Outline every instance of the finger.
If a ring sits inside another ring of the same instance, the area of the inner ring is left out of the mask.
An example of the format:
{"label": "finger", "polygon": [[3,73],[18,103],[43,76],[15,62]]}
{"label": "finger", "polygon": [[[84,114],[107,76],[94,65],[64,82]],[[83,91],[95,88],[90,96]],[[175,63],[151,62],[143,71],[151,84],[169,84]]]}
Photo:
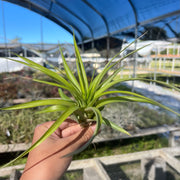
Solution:
{"label": "finger", "polygon": [[78,124],[78,123],[70,118],[68,118],[60,125],[59,129],[60,127],[60,130],[63,130],[67,128]]}
{"label": "finger", "polygon": [[65,129],[61,131],[61,136],[59,137],[63,138],[73,135],[83,130],[84,128],[80,126],[80,125],[76,123],[77,124],[72,125],[67,128],[65,128]]}
{"label": "finger", "polygon": [[[53,134],[54,134],[59,137],[61,138],[66,137],[71,135],[75,132],[76,132],[80,129],[80,127],[76,128],[73,128],[73,127],[78,125],[79,124],[75,121],[69,118],[67,118],[59,127]],[[78,129],[75,131],[74,132],[74,129]]]}
{"label": "finger", "polygon": [[34,131],[33,142],[33,143],[37,141],[46,131],[50,128],[55,121],[50,121],[48,122],[47,122],[40,124],[37,125]]}
{"label": "finger", "polygon": [[96,127],[95,123],[94,125],[92,125],[86,128],[81,128],[81,131],[78,132],[64,139],[66,139],[66,142],[70,142],[69,143],[67,147],[64,155],[66,155],[72,152],[73,152],[78,149],[87,142],[88,142],[93,135]]}
{"label": "finger", "polygon": [[[40,124],[36,126],[35,131],[34,131],[37,138],[41,137],[53,124],[56,121],[51,121],[47,122]],[[60,126],[53,134],[58,135],[56,136],[61,137],[62,135],[61,131],[67,128],[72,126],[77,125],[77,122],[69,118],[67,118]]]}
{"label": "finger", "polygon": [[[52,133],[52,136],[56,136],[56,137],[60,138],[64,137],[63,134],[64,129],[66,133],[66,128],[67,129],[74,126],[78,124],[77,122],[69,118],[68,118]],[[67,134],[65,137],[67,136],[69,135],[67,133],[64,134]],[[69,131],[70,130],[67,131],[68,133]]]}

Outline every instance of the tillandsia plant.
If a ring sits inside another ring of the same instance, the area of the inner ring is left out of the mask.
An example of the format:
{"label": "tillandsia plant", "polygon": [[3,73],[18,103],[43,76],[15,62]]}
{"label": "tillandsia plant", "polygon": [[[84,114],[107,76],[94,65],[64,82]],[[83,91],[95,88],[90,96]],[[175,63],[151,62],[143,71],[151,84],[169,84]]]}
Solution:
{"label": "tillandsia plant", "polygon": [[[65,74],[62,75],[56,72],[46,68],[24,57],[18,55],[23,61],[16,60],[12,59],[10,60],[23,64],[40,71],[45,74],[52,78],[53,82],[46,81],[34,79],[34,81],[45,84],[55,86],[59,88],[60,99],[49,99],[37,100],[22,104],[16,105],[9,107],[1,108],[1,110],[17,110],[27,108],[31,108],[41,106],[46,106],[38,113],[45,113],[58,111],[62,112],[55,122],[45,133],[40,139],[24,152],[16,158],[10,162],[5,165],[6,166],[28,154],[32,150],[35,148],[56,130],[61,124],[64,121],[71,115],[81,126],[89,126],[92,122],[96,122],[96,128],[94,134],[91,138],[86,144],[76,151],[66,156],[70,156],[78,153],[85,149],[92,141],[99,131],[102,124],[104,124],[120,132],[130,135],[126,130],[107,119],[102,116],[101,111],[107,104],[121,102],[138,102],[149,103],[158,106],[174,113],[180,116],[180,114],[161,104],[151,99],[136,93],[130,91],[114,90],[109,89],[118,83],[131,80],[135,80],[154,81],[152,80],[137,78],[119,79],[115,78],[121,70],[121,68],[115,69],[112,74],[107,77],[106,79],[104,78],[107,74],[115,65],[123,60],[130,55],[143,48],[143,47],[136,50],[121,58],[117,61],[113,61],[116,57],[134,42],[130,43],[127,47],[122,50],[116,55],[107,63],[102,71],[95,77],[94,75],[89,83],[87,77],[85,70],[76,41],[73,35],[76,58],[77,78],[73,73],[67,63],[60,48]],[[71,98],[64,94],[63,90],[67,90],[71,94]],[[172,86],[162,82],[156,81],[156,82],[167,86],[172,87]],[[119,96],[112,97],[108,97],[112,94],[116,94]],[[179,91],[179,88],[173,87],[175,89]]]}

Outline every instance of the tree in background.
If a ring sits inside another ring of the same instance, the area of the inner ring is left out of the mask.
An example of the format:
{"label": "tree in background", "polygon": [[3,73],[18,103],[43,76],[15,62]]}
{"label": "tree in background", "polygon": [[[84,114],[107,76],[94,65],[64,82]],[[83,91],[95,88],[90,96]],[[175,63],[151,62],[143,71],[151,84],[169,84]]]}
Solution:
{"label": "tree in background", "polygon": [[168,38],[166,31],[162,28],[153,26],[148,26],[150,27],[144,27],[144,32],[148,31],[147,32],[141,39],[142,40],[164,40]]}
{"label": "tree in background", "polygon": [[22,39],[21,37],[16,36],[15,38],[7,40],[10,42],[8,43],[20,43]]}

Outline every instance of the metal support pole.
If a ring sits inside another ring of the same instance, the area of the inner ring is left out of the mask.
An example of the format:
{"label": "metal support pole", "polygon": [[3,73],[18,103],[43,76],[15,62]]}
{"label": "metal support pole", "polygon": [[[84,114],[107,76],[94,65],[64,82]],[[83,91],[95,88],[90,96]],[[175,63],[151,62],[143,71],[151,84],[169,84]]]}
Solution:
{"label": "metal support pole", "polygon": [[[133,3],[131,0],[128,0],[129,3],[132,8],[134,14],[135,20],[135,38],[134,36],[135,40],[135,46],[134,50],[138,49],[137,48],[137,43],[138,29],[138,21],[137,12]],[[136,78],[136,74],[137,64],[137,52],[134,53],[134,57],[133,72],[133,78]],[[132,93],[134,90],[134,80],[132,83]]]}
{"label": "metal support pole", "polygon": [[[156,49],[156,53],[154,65],[154,80],[156,81],[156,77],[157,65],[157,60],[158,56],[157,58],[158,54],[158,46]],[[156,85],[156,82],[155,83],[154,81],[154,85]]]}
{"label": "metal support pole", "polygon": [[44,50],[43,37],[43,19],[42,18],[44,17],[40,16],[40,27],[41,41],[41,49]]}
{"label": "metal support pole", "polygon": [[173,72],[174,71],[175,63],[175,58],[173,58],[172,63],[172,67],[171,71]]}
{"label": "metal support pole", "polygon": [[94,49],[94,39],[93,39],[91,44],[91,48]]}
{"label": "metal support pole", "polygon": [[24,48],[24,57],[27,57],[27,50],[28,49]]}
{"label": "metal support pole", "polygon": [[108,34],[107,39],[107,57],[106,55],[107,61],[108,61],[110,49],[110,38]]}
{"label": "metal support pole", "polygon": [[[1,0],[2,14],[3,29],[4,37],[5,51],[5,57],[8,57],[8,48],[7,43],[6,32],[5,19],[4,14],[4,10],[3,1]],[[8,63],[8,59],[6,63],[7,67],[7,71],[9,71]]]}
{"label": "metal support pole", "polygon": [[159,58],[159,70],[161,70],[161,64],[162,58]]}
{"label": "metal support pole", "polygon": [[81,48],[83,53],[84,53],[84,42],[82,40],[82,44]]}
{"label": "metal support pole", "polygon": [[165,71],[166,63],[166,58],[164,56],[163,63],[163,68]]}
{"label": "metal support pole", "polygon": [[40,28],[41,32],[40,30],[41,36],[41,53],[42,63],[44,67],[46,64],[46,52],[44,51],[44,47],[43,34],[43,16],[40,16]]}
{"label": "metal support pole", "polygon": [[[134,60],[133,73],[133,78],[136,78],[137,62],[137,52],[135,52],[134,55]],[[138,49],[137,48],[137,39],[136,41],[137,37],[138,30],[138,26],[136,23],[135,32],[135,46],[134,50]]]}
{"label": "metal support pole", "polygon": [[8,49],[8,57],[11,57],[11,51],[12,50]]}

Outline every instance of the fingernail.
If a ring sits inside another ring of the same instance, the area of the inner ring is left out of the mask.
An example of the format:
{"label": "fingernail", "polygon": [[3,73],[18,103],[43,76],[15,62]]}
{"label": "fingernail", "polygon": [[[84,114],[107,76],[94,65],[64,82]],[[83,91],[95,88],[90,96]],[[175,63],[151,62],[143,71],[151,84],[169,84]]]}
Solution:
{"label": "fingernail", "polygon": [[94,125],[91,125],[92,130],[95,131],[96,127],[96,124],[92,124]]}

